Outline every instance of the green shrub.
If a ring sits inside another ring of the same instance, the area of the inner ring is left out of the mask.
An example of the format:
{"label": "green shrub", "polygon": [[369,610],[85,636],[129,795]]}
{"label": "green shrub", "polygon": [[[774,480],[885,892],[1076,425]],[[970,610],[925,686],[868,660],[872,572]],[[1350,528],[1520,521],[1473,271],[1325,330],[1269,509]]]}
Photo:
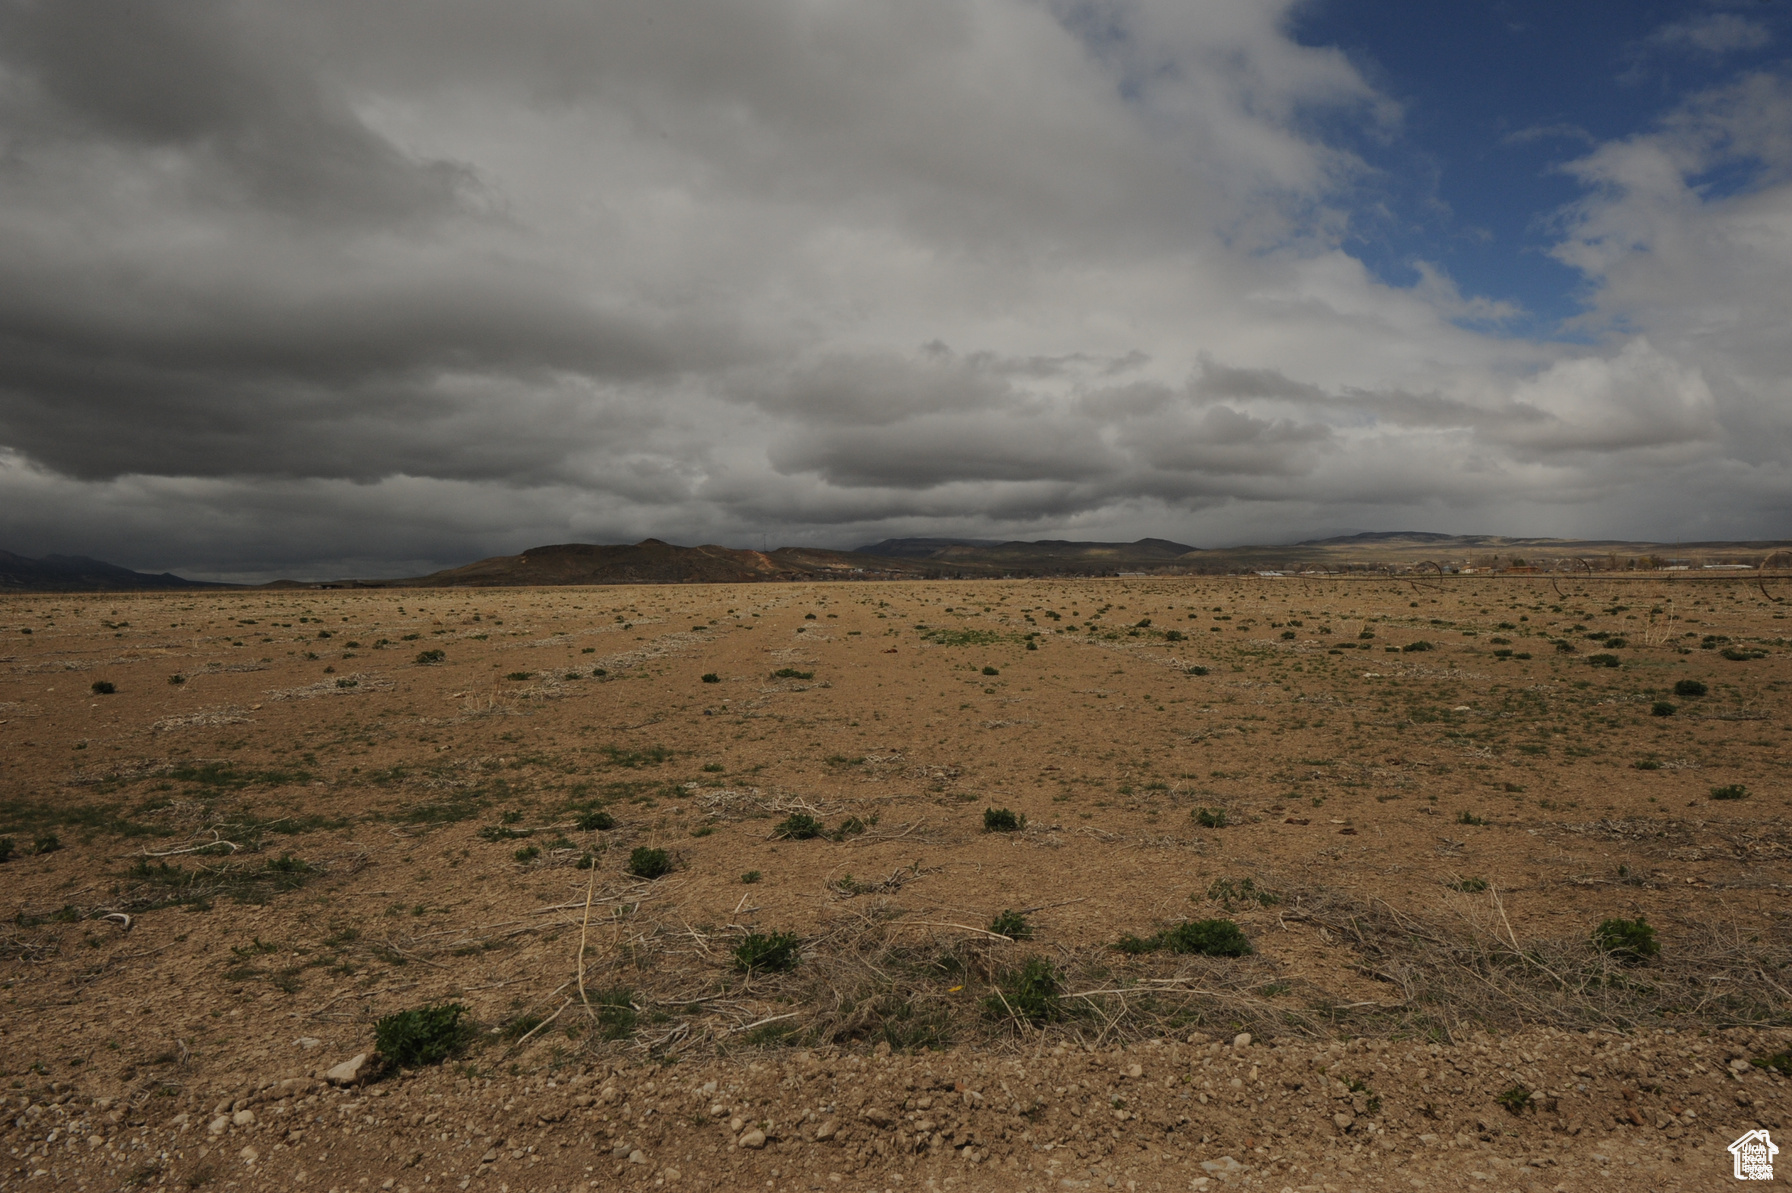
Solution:
{"label": "green shrub", "polygon": [[769,934],[751,933],[732,951],[737,970],[750,975],[755,971],[782,971],[793,967],[798,960],[799,938],[792,933],[777,932]]}
{"label": "green shrub", "polygon": [[1409,653],[1430,651],[1434,649],[1433,644],[1426,640],[1416,640],[1401,647],[1402,652]]}
{"label": "green shrub", "polygon": [[1652,703],[1651,715],[1658,717],[1672,717],[1677,711],[1677,706],[1667,700],[1658,700]]}
{"label": "green shrub", "polygon": [[1061,983],[1050,962],[1041,956],[1029,957],[1019,968],[1010,971],[997,986],[998,992],[984,999],[985,1012],[992,1018],[1005,1019],[1012,1017],[1036,1025],[1061,1018],[1063,1011],[1060,1001]]}
{"label": "green shrub", "polygon": [[445,652],[441,649],[429,649],[419,652],[415,657],[415,663],[422,665],[432,665],[442,663],[445,658]]}
{"label": "green shrub", "polygon": [[1200,827],[1215,829],[1227,827],[1230,823],[1227,811],[1222,808],[1197,807],[1191,811],[1191,817]]}
{"label": "green shrub", "polygon": [[1032,938],[1032,929],[1024,915],[1018,912],[1005,909],[990,923],[989,932],[1008,937],[1013,940],[1028,940]]}
{"label": "green shrub", "polygon": [[1510,1113],[1518,1115],[1533,1104],[1532,1091],[1522,1085],[1515,1084],[1502,1092],[1496,1097],[1496,1101]]}
{"label": "green shrub", "polygon": [[798,840],[814,839],[824,835],[825,829],[820,821],[807,813],[798,812],[790,815],[775,828],[774,836],[781,839]]}
{"label": "green shrub", "polygon": [[1722,785],[1710,788],[1709,798],[1713,800],[1724,801],[1744,800],[1749,794],[1746,786],[1741,784]]}
{"label": "green shrub", "polygon": [[1776,1072],[1785,1077],[1792,1078],[1792,1052],[1783,1051],[1773,1054],[1752,1058],[1749,1063],[1755,1067]]}
{"label": "green shrub", "polygon": [[996,676],[1000,674],[999,670],[993,666],[986,665],[982,669],[982,674],[986,676]]}
{"label": "green shrub", "polygon": [[1236,902],[1248,905],[1270,906],[1281,902],[1280,895],[1270,890],[1258,887],[1250,877],[1235,882],[1226,878],[1215,879],[1207,889],[1206,896],[1210,901],[1219,903],[1229,911]]}
{"label": "green shrub", "polygon": [[0,863],[10,860],[16,851],[16,842],[11,836],[0,837]]}
{"label": "green shrub", "polygon": [[606,831],[614,828],[616,823],[614,818],[609,812],[601,810],[582,812],[575,819],[575,828],[584,831]]}
{"label": "green shrub", "polygon": [[751,870],[743,873],[740,877],[740,881],[744,884],[753,884],[757,883],[761,880],[762,876],[761,872],[757,870]]}
{"label": "green shrub", "polygon": [[1588,657],[1588,663],[1594,667],[1618,668],[1621,664],[1619,657],[1608,653],[1598,653]]}
{"label": "green shrub", "polygon": [[540,856],[541,850],[536,845],[529,845],[515,851],[513,855],[515,861],[525,863],[531,861]]}
{"label": "green shrub", "polygon": [[810,671],[803,671],[793,668],[785,667],[772,672],[772,678],[809,680],[814,678],[814,673]]}
{"label": "green shrub", "polygon": [[856,816],[848,816],[833,834],[834,840],[842,840],[865,833],[869,826],[865,821]]}
{"label": "green shrub", "polygon": [[522,682],[533,678],[533,673],[526,671],[516,671],[507,674],[506,679],[513,681]]}
{"label": "green shrub", "polygon": [[1188,674],[1196,676],[1205,676],[1209,674],[1209,668],[1201,665],[1195,665],[1188,668]]}
{"label": "green shrub", "polygon": [[1162,934],[1162,947],[1173,953],[1228,957],[1250,955],[1254,950],[1236,923],[1226,919],[1209,919],[1182,923]]}
{"label": "green shrub", "polygon": [[471,1025],[462,1021],[467,1009],[458,1002],[415,1008],[386,1016],[375,1022],[376,1050],[388,1063],[404,1068],[413,1068],[441,1063],[464,1048],[472,1031]]}
{"label": "green shrub", "polygon": [[991,807],[986,809],[983,815],[984,832],[1010,832],[1021,831],[1025,826],[1025,817],[1005,808],[999,809]]}
{"label": "green shrub", "polygon": [[1448,884],[1449,889],[1465,893],[1480,893],[1488,890],[1489,884],[1486,879],[1478,877],[1470,877]]}
{"label": "green shrub", "polygon": [[1673,690],[1675,695],[1684,698],[1695,698],[1705,696],[1708,692],[1707,684],[1695,679],[1683,679],[1676,682]]}
{"label": "green shrub", "polygon": [[1653,928],[1646,923],[1646,917],[1640,915],[1634,920],[1613,918],[1602,921],[1592,934],[1592,941],[1595,946],[1624,965],[1638,965],[1661,952]]}
{"label": "green shrub", "polygon": [[1185,922],[1149,937],[1124,936],[1112,947],[1118,951],[1132,955],[1161,951],[1183,954],[1234,957],[1249,955],[1255,950],[1236,923],[1226,919],[1209,919]]}
{"label": "green shrub", "polygon": [[104,695],[115,694],[117,690],[115,684],[109,681],[101,680],[95,680],[90,686],[91,692],[96,695]]}
{"label": "green shrub", "polygon": [[33,842],[32,853],[38,855],[45,855],[60,850],[62,846],[58,835],[54,833],[45,833],[36,837]]}
{"label": "green shrub", "polygon": [[645,880],[654,880],[672,872],[673,862],[668,852],[663,849],[643,847],[632,849],[626,868],[629,874]]}
{"label": "green shrub", "polygon": [[719,675],[712,672],[710,673],[704,673],[701,677],[701,682],[708,684],[716,684],[721,682]]}
{"label": "green shrub", "polygon": [[1464,825],[1477,826],[1485,826],[1488,822],[1483,818],[1479,817],[1464,809],[1460,814],[1457,823]]}

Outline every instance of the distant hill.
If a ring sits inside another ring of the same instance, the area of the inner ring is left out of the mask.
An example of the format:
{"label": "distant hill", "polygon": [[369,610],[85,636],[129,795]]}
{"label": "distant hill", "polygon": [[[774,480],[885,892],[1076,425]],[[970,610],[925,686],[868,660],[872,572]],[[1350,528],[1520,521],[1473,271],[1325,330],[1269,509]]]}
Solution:
{"label": "distant hill", "polygon": [[832,579],[923,578],[939,574],[939,568],[917,562],[818,549],[784,548],[768,552],[734,549],[713,545],[683,547],[650,538],[631,545],[561,544],[535,547],[513,556],[497,556],[414,579],[362,582],[380,586],[431,587],[545,586],[642,583],[728,583]]}
{"label": "distant hill", "polygon": [[47,555],[36,560],[0,550],[0,591],[73,592],[226,588],[235,586],[186,579],[169,573],[156,575],[141,573],[116,565],[81,556]]}
{"label": "distant hill", "polygon": [[1195,547],[1151,537],[1128,543],[1055,540],[992,542],[984,540],[924,539],[893,539],[859,549],[860,553],[928,560],[957,568],[976,567],[1007,573],[1054,574],[1102,574],[1125,570],[1160,570],[1200,554]]}

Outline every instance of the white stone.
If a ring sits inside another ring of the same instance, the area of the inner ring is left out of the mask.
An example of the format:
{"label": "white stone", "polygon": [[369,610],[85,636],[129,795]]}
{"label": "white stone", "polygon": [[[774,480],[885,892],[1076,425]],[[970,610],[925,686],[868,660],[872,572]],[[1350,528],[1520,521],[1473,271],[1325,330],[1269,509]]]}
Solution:
{"label": "white stone", "polygon": [[232,1116],[232,1124],[239,1127],[252,1126],[256,1121],[256,1117],[251,1109],[245,1108],[235,1112]]}
{"label": "white stone", "polygon": [[221,1114],[211,1121],[208,1126],[209,1132],[214,1135],[223,1133],[230,1126],[230,1120],[229,1116]]}
{"label": "white stone", "polygon": [[767,1140],[765,1134],[757,1128],[739,1136],[738,1147],[756,1150],[761,1149],[766,1145]]}
{"label": "white stone", "polygon": [[368,1054],[361,1053],[346,1061],[340,1063],[326,1071],[324,1075],[325,1079],[337,1085],[348,1086],[358,1084],[365,1076]]}
{"label": "white stone", "polygon": [[1251,1045],[1253,1038],[1250,1033],[1247,1032],[1236,1035],[1232,1043],[1233,1048],[1240,1050],[1247,1048]]}
{"label": "white stone", "polygon": [[643,1151],[639,1149],[635,1149],[630,1152],[628,1158],[628,1162],[632,1164],[643,1165],[648,1163],[647,1157]]}

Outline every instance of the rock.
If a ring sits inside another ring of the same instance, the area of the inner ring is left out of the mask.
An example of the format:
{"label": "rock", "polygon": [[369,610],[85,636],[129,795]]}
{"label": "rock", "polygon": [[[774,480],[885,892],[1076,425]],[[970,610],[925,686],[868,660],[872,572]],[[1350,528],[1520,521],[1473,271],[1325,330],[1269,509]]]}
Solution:
{"label": "rock", "polygon": [[880,1127],[887,1127],[895,1121],[895,1116],[889,1111],[880,1107],[870,1107],[861,1112],[861,1116],[864,1120]]}
{"label": "rock", "polygon": [[239,1127],[244,1127],[252,1125],[256,1122],[256,1116],[252,1110],[246,1108],[236,1111],[231,1117],[232,1124]]}
{"label": "rock", "polygon": [[325,1079],[336,1085],[349,1086],[359,1084],[366,1076],[367,1063],[369,1059],[368,1054],[361,1053],[346,1061],[342,1062],[327,1070],[324,1075]]}
{"label": "rock", "polygon": [[252,1146],[245,1146],[239,1151],[239,1156],[247,1166],[255,1164],[259,1157],[258,1151]]}
{"label": "rock", "polygon": [[1139,1064],[1135,1063],[1128,1068],[1126,1076],[1136,1079],[1143,1077],[1143,1067]]}
{"label": "rock", "polygon": [[639,1165],[646,1165],[648,1160],[644,1152],[638,1148],[630,1152],[627,1158],[629,1163]]}
{"label": "rock", "polygon": [[1253,1038],[1250,1033],[1246,1032],[1235,1036],[1232,1042],[1233,1049],[1242,1050],[1250,1046]]}
{"label": "rock", "polygon": [[208,1126],[208,1130],[211,1134],[215,1135],[223,1133],[230,1124],[230,1120],[229,1116],[221,1114],[212,1120]]}
{"label": "rock", "polygon": [[1355,1120],[1354,1115],[1344,1112],[1340,1112],[1333,1115],[1333,1121],[1339,1130],[1348,1130]]}
{"label": "rock", "polygon": [[755,1129],[742,1134],[736,1143],[740,1147],[755,1150],[762,1149],[766,1145],[767,1139],[763,1131]]}
{"label": "rock", "polygon": [[718,1118],[728,1117],[729,1113],[729,1109],[725,1104],[719,1103],[711,1105],[709,1113],[711,1117]]}
{"label": "rock", "polygon": [[302,1036],[293,1041],[294,1045],[308,1051],[317,1048],[322,1044],[322,1040],[316,1037]]}
{"label": "rock", "polygon": [[635,1149],[629,1143],[620,1141],[612,1146],[612,1156],[616,1159],[626,1159],[629,1154]]}
{"label": "rock", "polygon": [[825,1142],[831,1140],[837,1135],[838,1125],[834,1120],[828,1120],[817,1129],[814,1135],[815,1142]]}
{"label": "rock", "polygon": [[746,1120],[738,1115],[731,1118],[728,1125],[731,1132],[738,1134],[746,1125]]}

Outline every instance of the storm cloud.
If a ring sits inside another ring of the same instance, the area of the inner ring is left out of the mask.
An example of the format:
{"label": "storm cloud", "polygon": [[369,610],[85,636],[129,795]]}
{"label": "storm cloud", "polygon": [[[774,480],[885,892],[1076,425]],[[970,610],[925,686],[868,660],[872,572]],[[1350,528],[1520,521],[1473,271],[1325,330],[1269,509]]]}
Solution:
{"label": "storm cloud", "polygon": [[[1586,278],[1587,313],[1561,340],[1504,333],[1512,309],[1466,294],[1429,262],[1411,287],[1380,282],[1345,249],[1368,168],[1322,133],[1334,121],[1397,135],[1404,113],[1336,51],[1297,44],[1284,28],[1290,4],[1243,0],[930,0],[821,6],[798,0],[394,5],[0,0],[0,546],[30,554],[64,550],[207,576],[321,575],[434,567],[545,541],[634,539],[846,546],[902,533],[1242,541],[1328,525],[1654,537],[1783,534],[1792,428],[1792,138],[1792,83],[1767,73],[1691,98],[1653,130],[1593,146],[1566,167],[1584,197],[1558,217],[1556,255]],[[1661,35],[1711,49],[1743,33],[1711,25]],[[1755,180],[1719,194],[1704,181],[1728,169]]]}

